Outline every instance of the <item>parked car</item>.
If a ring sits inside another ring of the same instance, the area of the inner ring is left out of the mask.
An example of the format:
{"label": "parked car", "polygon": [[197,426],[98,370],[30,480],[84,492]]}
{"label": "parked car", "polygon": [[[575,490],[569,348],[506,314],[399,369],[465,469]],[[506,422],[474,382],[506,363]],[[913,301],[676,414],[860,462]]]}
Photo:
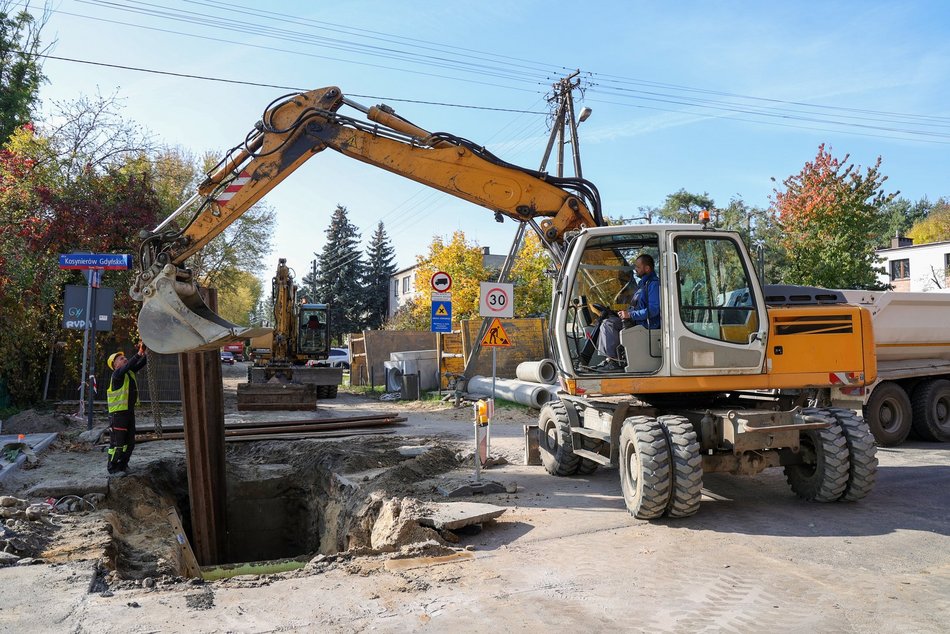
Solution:
{"label": "parked car", "polygon": [[350,368],[350,358],[348,348],[335,348],[330,348],[328,359],[324,360],[314,361],[309,361],[307,365],[322,367],[340,367],[346,369]]}
{"label": "parked car", "polygon": [[226,351],[221,351],[221,361],[223,364],[234,365],[235,363],[235,358],[232,352]]}

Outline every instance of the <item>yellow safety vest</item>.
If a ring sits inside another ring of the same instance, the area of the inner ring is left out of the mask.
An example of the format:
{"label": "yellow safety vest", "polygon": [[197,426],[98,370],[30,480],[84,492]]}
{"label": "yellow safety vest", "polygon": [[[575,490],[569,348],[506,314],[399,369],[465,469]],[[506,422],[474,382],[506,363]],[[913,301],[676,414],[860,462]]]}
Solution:
{"label": "yellow safety vest", "polygon": [[117,390],[112,389],[111,377],[107,391],[107,395],[108,411],[110,414],[129,410],[130,386],[132,382],[136,380],[134,372],[130,371],[126,373],[122,386]]}

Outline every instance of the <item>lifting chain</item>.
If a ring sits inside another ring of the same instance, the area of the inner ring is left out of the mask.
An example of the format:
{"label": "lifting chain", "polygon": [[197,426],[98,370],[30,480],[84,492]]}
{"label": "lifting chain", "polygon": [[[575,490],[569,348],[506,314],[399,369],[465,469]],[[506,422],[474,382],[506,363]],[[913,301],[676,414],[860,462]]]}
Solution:
{"label": "lifting chain", "polygon": [[155,363],[158,355],[147,349],[146,354],[147,361],[148,383],[149,397],[155,434],[160,438],[163,434],[161,416],[158,401],[158,392]]}

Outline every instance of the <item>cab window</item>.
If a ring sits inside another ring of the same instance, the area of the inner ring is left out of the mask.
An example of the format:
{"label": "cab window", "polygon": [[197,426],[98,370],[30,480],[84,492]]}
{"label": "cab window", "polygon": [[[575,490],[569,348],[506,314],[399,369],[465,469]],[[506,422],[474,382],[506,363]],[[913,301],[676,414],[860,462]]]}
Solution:
{"label": "cab window", "polygon": [[680,319],[689,331],[707,338],[736,343],[748,343],[750,335],[759,329],[754,296],[751,290],[750,278],[737,244],[729,238],[708,238],[700,236],[685,236],[675,238],[674,247],[678,264],[677,281]]}

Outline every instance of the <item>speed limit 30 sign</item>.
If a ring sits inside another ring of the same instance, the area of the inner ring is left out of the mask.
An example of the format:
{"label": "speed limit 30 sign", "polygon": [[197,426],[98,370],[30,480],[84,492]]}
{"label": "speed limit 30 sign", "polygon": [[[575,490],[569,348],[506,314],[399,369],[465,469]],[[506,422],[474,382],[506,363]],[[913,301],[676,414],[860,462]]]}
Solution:
{"label": "speed limit 30 sign", "polygon": [[508,283],[480,282],[480,291],[479,315],[483,317],[493,317],[512,318],[514,310],[513,293],[513,285]]}

